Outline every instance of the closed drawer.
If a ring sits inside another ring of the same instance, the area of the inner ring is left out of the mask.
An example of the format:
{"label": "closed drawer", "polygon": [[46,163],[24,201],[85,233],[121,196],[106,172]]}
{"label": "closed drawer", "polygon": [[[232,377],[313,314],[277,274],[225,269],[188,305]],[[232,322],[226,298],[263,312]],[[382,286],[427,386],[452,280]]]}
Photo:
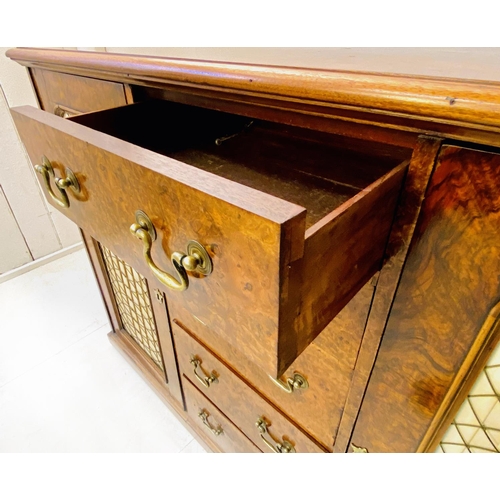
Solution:
{"label": "closed drawer", "polygon": [[292,446],[291,451],[302,452],[325,452],[323,449],[267,402],[214,355],[191,338],[177,326],[173,324],[173,331],[180,369],[184,379],[187,379],[204,394],[222,411],[264,452],[281,451],[287,452],[286,446]]}
{"label": "closed drawer", "polygon": [[64,117],[127,105],[124,84],[44,70],[37,68],[31,68],[31,73],[41,107],[47,111]]}
{"label": "closed drawer", "polygon": [[200,432],[206,436],[219,451],[228,453],[255,453],[260,451],[237,427],[187,380],[185,379],[183,383],[186,405],[186,409],[194,424]]}
{"label": "closed drawer", "polygon": [[[380,265],[406,165],[393,159],[337,149],[324,142],[287,135],[290,130],[263,122],[249,126],[242,117],[171,103],[160,102],[140,104],[83,115],[66,120],[29,107],[16,108],[11,112],[34,165],[47,156],[55,170],[52,177],[40,168],[42,180],[47,179],[56,197],[64,196],[53,184],[56,175],[60,186],[67,184],[69,168],[75,173],[81,191],[66,190],[70,207],[60,207],[60,202],[50,196],[48,200],[84,229],[145,276],[160,279],[158,286],[166,291],[174,315],[178,303],[272,376],[280,376],[374,273]],[[186,253],[189,240],[196,240],[207,251],[214,268],[209,276],[187,271],[179,259]],[[155,229],[150,238],[137,224],[132,236],[129,230],[138,209],[146,213]],[[184,291],[172,290],[181,282]]]}
{"label": "closed drawer", "polygon": [[[279,383],[228,344],[223,344],[206,328],[194,319],[188,326],[175,319],[172,328],[174,333],[178,363],[185,372],[192,371],[191,358],[198,355],[202,361],[206,350],[216,352],[218,358],[249,385],[254,388],[327,449],[332,451],[350,386],[356,360],[374,290],[373,286],[369,282],[306,349],[293,363],[279,379]],[[218,350],[211,345],[211,339],[217,344]],[[210,367],[204,364],[202,369],[208,369],[210,374]]]}

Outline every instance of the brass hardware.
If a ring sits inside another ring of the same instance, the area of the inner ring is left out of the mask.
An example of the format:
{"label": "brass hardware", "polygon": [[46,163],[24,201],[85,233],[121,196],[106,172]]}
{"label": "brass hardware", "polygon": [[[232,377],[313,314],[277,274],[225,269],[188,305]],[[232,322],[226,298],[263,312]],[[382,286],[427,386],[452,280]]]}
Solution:
{"label": "brass hardware", "polygon": [[194,366],[194,372],[195,376],[198,380],[204,387],[208,388],[214,383],[218,383],[218,378],[214,370],[209,376],[203,373],[204,377],[196,372],[199,367],[201,371],[202,369],[201,367],[202,361],[197,358],[193,355],[191,355],[190,363]]}
{"label": "brass hardware", "polygon": [[215,142],[216,145],[219,146],[225,141],[226,141],[239,135],[244,132],[253,124],[253,120],[249,122],[249,123],[245,125],[243,129],[233,134],[226,136],[221,137],[216,139]]}
{"label": "brass hardware", "polygon": [[72,113],[69,111],[58,105],[56,105],[54,109],[54,114],[57,116],[64,118],[68,118],[74,115],[74,113]]}
{"label": "brass hardware", "polygon": [[295,372],[293,375],[293,378],[288,377],[285,383],[282,380],[273,378],[271,375],[269,375],[270,379],[279,387],[288,393],[292,393],[297,390],[306,390],[309,386],[308,381],[299,373]]}
{"label": "brass hardware", "polygon": [[188,275],[186,271],[195,272],[206,276],[210,275],[213,269],[211,259],[205,248],[199,243],[195,241],[189,241],[187,245],[187,249],[185,254],[180,252],[173,252],[171,256],[171,262],[178,275],[178,279],[167,273],[159,269],[153,261],[151,255],[152,244],[156,239],[156,231],[150,219],[142,210],[138,210],[135,214],[136,223],[132,224],[130,228],[131,233],[143,242],[143,254],[148,265],[155,276],[161,283],[174,290],[182,291],[187,289],[189,285]]}
{"label": "brass hardware", "polygon": [[219,425],[216,426],[218,427],[214,427],[208,422],[209,414],[204,410],[199,409],[201,410],[198,414],[199,418],[201,419],[205,426],[207,426],[210,430],[215,436],[218,436],[223,433],[223,428]]}
{"label": "brass hardware", "polygon": [[[271,436],[268,431],[268,425],[263,418],[264,417],[259,417],[257,421],[256,420],[256,425],[260,433],[260,436],[263,441],[273,452],[278,453],[295,453],[296,451],[291,443],[285,440],[281,443]],[[273,441],[272,443],[266,439],[267,435]]]}
{"label": "brass hardware", "polygon": [[158,302],[163,303],[164,301],[164,296],[162,292],[158,289],[155,289],[155,292],[156,298]]}
{"label": "brass hardware", "polygon": [[353,453],[368,453],[368,451],[367,449],[362,447],[358,447],[355,445],[351,443],[351,447],[353,451]]}
{"label": "brass hardware", "polygon": [[[63,179],[55,176],[54,170],[50,161],[44,155],[42,158],[42,165],[35,165],[36,171],[43,176],[47,190],[52,199],[61,207],[68,208],[70,204],[66,189],[70,188],[76,193],[80,193],[80,185],[74,173],[68,168],[66,168],[66,178]],[[58,198],[54,193],[50,183],[50,176],[54,177],[54,182],[62,198]]]}

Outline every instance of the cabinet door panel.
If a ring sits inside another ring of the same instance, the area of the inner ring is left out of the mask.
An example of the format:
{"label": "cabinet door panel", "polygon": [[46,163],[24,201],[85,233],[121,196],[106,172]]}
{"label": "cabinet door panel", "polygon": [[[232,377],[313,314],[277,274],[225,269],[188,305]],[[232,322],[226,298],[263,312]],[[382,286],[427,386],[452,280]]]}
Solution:
{"label": "cabinet door panel", "polygon": [[443,148],[429,186],[399,287],[351,442],[372,452],[411,452],[424,450],[428,447],[427,435],[437,413],[445,414],[443,407],[454,399],[449,393],[457,373],[473,354],[472,347],[490,310],[500,300],[500,155],[448,146]]}

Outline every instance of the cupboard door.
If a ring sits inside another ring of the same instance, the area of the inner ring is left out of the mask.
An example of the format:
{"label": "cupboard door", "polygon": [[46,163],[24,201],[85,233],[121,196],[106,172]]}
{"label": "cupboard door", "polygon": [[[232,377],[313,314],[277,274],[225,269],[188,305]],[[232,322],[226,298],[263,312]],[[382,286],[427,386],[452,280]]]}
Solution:
{"label": "cupboard door", "polygon": [[465,367],[472,365],[487,341],[491,346],[494,340],[483,337],[485,320],[500,299],[500,155],[447,145],[442,149],[428,189],[394,303],[351,441],[355,446],[367,448],[369,452],[400,452],[433,451],[439,434],[443,432],[449,410],[456,400],[465,397],[461,389],[462,383],[472,372]]}

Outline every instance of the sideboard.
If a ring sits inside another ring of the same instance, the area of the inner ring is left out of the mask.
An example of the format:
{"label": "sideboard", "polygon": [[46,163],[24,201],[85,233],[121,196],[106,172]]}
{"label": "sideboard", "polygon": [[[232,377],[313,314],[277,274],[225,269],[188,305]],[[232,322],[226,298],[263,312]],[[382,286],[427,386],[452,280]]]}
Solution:
{"label": "sideboard", "polygon": [[[467,77],[428,75],[425,58],[416,60],[414,74],[378,73],[364,71],[362,63],[354,70],[275,66],[47,49],[11,48],[6,55],[27,67],[41,109],[23,106],[10,111],[48,201],[79,226],[114,330],[108,336],[206,448],[223,452],[434,452],[490,356],[500,336],[500,79],[487,67]],[[450,69],[460,63],[460,51],[448,62]],[[500,446],[492,436],[492,452]]]}

